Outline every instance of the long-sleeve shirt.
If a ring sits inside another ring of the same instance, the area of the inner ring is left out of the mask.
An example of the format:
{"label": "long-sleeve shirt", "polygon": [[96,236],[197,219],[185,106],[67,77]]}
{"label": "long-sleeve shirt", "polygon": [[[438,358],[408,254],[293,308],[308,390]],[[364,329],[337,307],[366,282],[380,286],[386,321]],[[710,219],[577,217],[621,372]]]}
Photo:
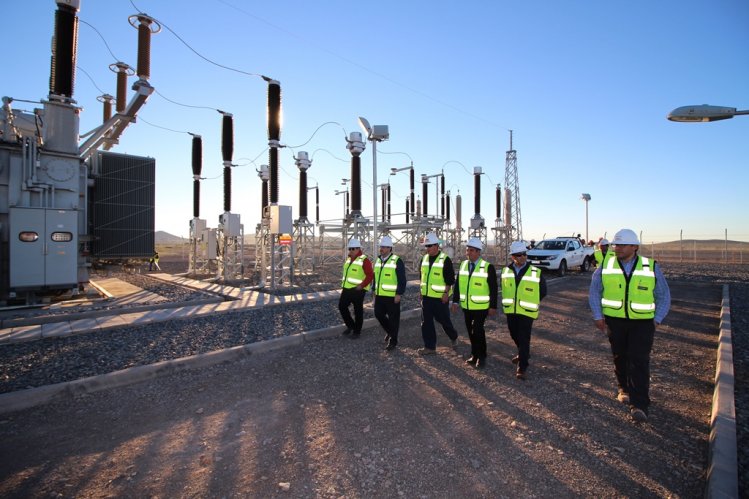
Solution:
{"label": "long-sleeve shirt", "polygon": [[[363,282],[361,284],[361,288],[366,290],[367,286],[373,281],[374,277],[373,265],[369,258],[365,258],[362,264],[362,269],[365,275]],[[352,263],[357,258],[362,255],[362,251],[358,251],[354,256],[349,257]]]}
{"label": "long-sleeve shirt", "polygon": [[[527,263],[521,267],[516,266],[514,263],[512,263],[506,266],[511,269],[512,269],[515,275],[516,287],[519,285],[522,278],[526,272],[530,269],[530,265]],[[547,293],[547,283],[542,270],[541,274],[539,286],[539,300],[543,300]]]}
{"label": "long-sleeve shirt", "polygon": [[[487,262],[487,277],[490,296],[490,300],[489,309],[497,309],[498,303],[498,283],[496,270],[493,264]],[[459,286],[454,286],[452,302],[460,304],[460,293]]]}
{"label": "long-sleeve shirt", "polygon": [[[666,280],[660,269],[660,265],[655,264],[654,267],[656,282],[654,290],[654,298],[656,306],[654,320],[659,325],[665,318],[670,308],[671,297],[669,288]],[[593,320],[600,320],[604,318],[602,309],[601,300],[603,292],[602,273],[603,266],[601,266],[596,269],[591,279],[591,283],[589,291],[589,305],[593,315]],[[618,261],[625,275],[630,276],[638,257],[626,262]]]}
{"label": "long-sleeve shirt", "polygon": [[[407,282],[407,278],[406,274],[405,265],[402,258],[398,258],[396,265],[396,274],[397,282],[396,295],[403,295],[405,291]],[[392,254],[384,258],[381,256],[378,257],[383,264]],[[373,289],[377,286],[376,281],[372,280],[372,285]]]}

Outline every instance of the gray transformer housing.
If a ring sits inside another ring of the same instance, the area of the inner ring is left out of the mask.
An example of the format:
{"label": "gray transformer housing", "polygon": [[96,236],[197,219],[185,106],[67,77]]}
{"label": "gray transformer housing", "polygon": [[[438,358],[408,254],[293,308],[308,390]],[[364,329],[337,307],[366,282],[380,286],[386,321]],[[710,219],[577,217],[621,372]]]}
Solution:
{"label": "gray transformer housing", "polygon": [[91,157],[90,176],[93,180],[93,184],[89,189],[89,232],[91,236],[91,255],[97,259],[113,259],[146,258],[152,256],[155,246],[154,236],[155,220],[155,159],[115,153],[99,151]]}
{"label": "gray transformer housing", "polygon": [[85,166],[77,155],[59,151],[51,151],[38,147],[36,138],[19,136],[17,141],[9,142],[0,140],[0,300],[16,296],[17,292],[77,289],[80,281],[78,267],[81,227],[85,214],[82,192],[85,188],[86,180]]}

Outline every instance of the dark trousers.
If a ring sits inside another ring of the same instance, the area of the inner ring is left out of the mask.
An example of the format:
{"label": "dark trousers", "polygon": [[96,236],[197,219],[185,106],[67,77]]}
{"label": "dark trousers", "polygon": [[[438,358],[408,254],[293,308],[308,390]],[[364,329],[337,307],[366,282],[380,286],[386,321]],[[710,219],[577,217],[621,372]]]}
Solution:
{"label": "dark trousers", "polygon": [[[363,325],[363,302],[366,291],[353,288],[342,290],[339,300],[339,311],[347,327],[356,333],[360,333]],[[352,318],[349,308],[350,305],[353,305],[354,313],[354,318]]]}
{"label": "dark trousers", "polygon": [[655,324],[653,320],[641,320],[623,319],[606,317],[607,333],[611,348],[615,369],[615,373],[619,387],[629,394],[631,405],[642,410],[647,413],[649,404],[650,356],[654,340]]}
{"label": "dark trousers", "polygon": [[394,297],[386,296],[376,296],[374,304],[374,313],[376,318],[390,338],[389,343],[397,346],[400,317],[400,303],[395,303]]}
{"label": "dark trousers", "polygon": [[531,333],[534,319],[521,314],[507,314],[507,322],[511,337],[517,347],[519,360],[517,368],[521,371],[525,371],[529,365]]}
{"label": "dark trousers", "polygon": [[437,321],[442,327],[444,331],[451,340],[457,339],[458,333],[451,322],[449,306],[447,303],[442,303],[441,298],[422,297],[422,319],[421,328],[423,341],[426,348],[432,349],[436,349],[436,331],[434,321]]}
{"label": "dark trousers", "polygon": [[471,353],[474,358],[481,359],[485,359],[487,355],[487,350],[484,324],[488,314],[488,309],[484,310],[469,310],[463,309],[465,324],[471,344]]}

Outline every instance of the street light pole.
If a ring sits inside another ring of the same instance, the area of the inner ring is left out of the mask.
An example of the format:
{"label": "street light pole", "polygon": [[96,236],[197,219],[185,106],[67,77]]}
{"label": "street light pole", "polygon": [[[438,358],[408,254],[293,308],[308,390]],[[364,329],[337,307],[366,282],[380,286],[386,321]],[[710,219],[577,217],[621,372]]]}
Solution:
{"label": "street light pole", "polygon": [[372,143],[373,149],[373,202],[373,229],[372,252],[372,257],[375,258],[377,254],[378,241],[377,240],[377,192],[377,154],[376,150],[377,142],[389,139],[389,131],[387,125],[379,125],[371,126],[366,118],[359,117],[359,121],[360,125],[367,134],[368,138]]}
{"label": "street light pole", "polygon": [[591,198],[590,194],[586,193],[582,193],[581,197],[585,202],[585,238],[586,242],[590,240],[589,238],[588,229],[588,203],[591,199]]}

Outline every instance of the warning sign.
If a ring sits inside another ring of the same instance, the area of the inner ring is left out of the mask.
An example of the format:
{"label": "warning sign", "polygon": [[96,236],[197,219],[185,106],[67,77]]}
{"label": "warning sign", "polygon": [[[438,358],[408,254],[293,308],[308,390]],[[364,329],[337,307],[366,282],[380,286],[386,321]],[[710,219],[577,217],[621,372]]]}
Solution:
{"label": "warning sign", "polygon": [[292,236],[289,234],[283,234],[279,235],[279,243],[280,245],[289,246],[292,244]]}

